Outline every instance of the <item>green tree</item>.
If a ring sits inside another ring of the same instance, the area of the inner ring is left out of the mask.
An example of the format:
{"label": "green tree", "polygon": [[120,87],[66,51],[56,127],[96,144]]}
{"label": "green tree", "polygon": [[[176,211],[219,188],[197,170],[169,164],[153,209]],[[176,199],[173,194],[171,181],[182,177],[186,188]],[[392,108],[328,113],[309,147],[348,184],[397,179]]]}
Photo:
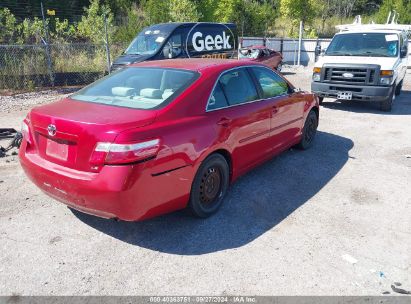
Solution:
{"label": "green tree", "polygon": [[299,22],[302,21],[303,23],[303,28],[306,23],[311,22],[315,16],[315,8],[314,0],[281,0],[280,5],[280,10],[281,14],[287,18],[291,19],[291,26],[289,34],[292,38],[293,37],[299,34],[294,30],[299,27]]}
{"label": "green tree", "polygon": [[85,8],[85,12],[77,26],[77,33],[79,37],[86,38],[97,44],[102,43],[105,39],[105,31],[104,14],[107,18],[108,29],[109,33],[109,38],[111,38],[113,31],[113,14],[108,6],[100,3],[100,0],[91,0],[90,6],[87,8]]}
{"label": "green tree", "polygon": [[75,25],[69,23],[67,19],[61,20],[59,18],[55,18],[54,23],[54,31],[50,32],[51,37],[56,40],[61,42],[65,42],[71,40],[75,37],[76,33],[77,30]]}
{"label": "green tree", "polygon": [[[241,0],[221,0],[215,3],[214,17],[213,21],[220,22],[231,22],[236,23],[240,34],[249,35],[264,35],[267,31],[269,27],[273,25],[276,17],[276,13],[271,1]],[[213,4],[212,0],[208,0],[211,6]]]}
{"label": "green tree", "polygon": [[15,38],[16,19],[15,17],[8,8],[3,8],[5,9],[0,9],[0,43],[13,43],[13,42]]}
{"label": "green tree", "polygon": [[201,15],[201,17],[200,21],[209,22],[217,21],[215,19],[215,14],[218,3],[222,0],[196,0],[196,5],[198,10]]}
{"label": "green tree", "polygon": [[385,23],[390,12],[396,12],[398,16],[398,23],[402,23],[407,24],[411,23],[411,0],[384,0],[376,16],[377,22],[380,23]]}
{"label": "green tree", "polygon": [[146,0],[142,3],[142,7],[143,11],[145,11],[147,15],[147,19],[149,24],[164,23],[170,21],[169,6],[168,0]]}
{"label": "green tree", "polygon": [[199,12],[195,3],[189,0],[170,0],[169,3],[169,9],[171,21],[178,22],[197,22],[202,16],[200,12]]}
{"label": "green tree", "polygon": [[280,5],[280,10],[281,14],[288,18],[290,18],[294,21],[300,22],[298,21],[308,22],[312,21],[315,15],[314,5],[313,0],[281,0]]}
{"label": "green tree", "polygon": [[[22,44],[25,43],[35,43],[37,44],[42,42],[42,39],[45,39],[45,32],[42,20],[36,17],[35,18],[31,20],[27,18],[24,19],[22,23],[20,23],[17,27],[18,35],[17,42]],[[48,26],[48,24],[49,20],[47,18],[46,22],[46,26]]]}
{"label": "green tree", "polygon": [[144,27],[148,25],[145,13],[139,7],[135,6],[135,7],[127,11],[126,21],[122,25],[117,27],[113,39],[116,42],[130,42]]}

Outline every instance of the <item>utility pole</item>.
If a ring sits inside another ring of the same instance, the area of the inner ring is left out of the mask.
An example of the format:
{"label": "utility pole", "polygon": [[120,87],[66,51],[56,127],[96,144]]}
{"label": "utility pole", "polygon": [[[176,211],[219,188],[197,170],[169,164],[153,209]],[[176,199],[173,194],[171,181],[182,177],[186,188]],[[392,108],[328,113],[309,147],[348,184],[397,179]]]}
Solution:
{"label": "utility pole", "polygon": [[48,70],[50,79],[51,85],[54,86],[54,77],[52,68],[51,53],[50,55],[49,41],[48,30],[44,13],[43,3],[41,2],[40,1],[41,6],[41,10],[43,27],[45,32],[45,39],[42,39],[44,44],[45,44],[46,53],[48,66]]}
{"label": "utility pole", "polygon": [[107,15],[108,14],[104,13],[104,19],[105,37],[105,45],[106,49],[107,61],[108,74],[109,74],[112,72],[110,71],[111,67],[110,50],[109,45],[108,28],[107,21]]}
{"label": "utility pole", "polygon": [[297,63],[298,67],[301,63],[301,55],[302,43],[303,27],[303,23],[304,25],[303,21],[300,21],[299,37],[298,46]]}

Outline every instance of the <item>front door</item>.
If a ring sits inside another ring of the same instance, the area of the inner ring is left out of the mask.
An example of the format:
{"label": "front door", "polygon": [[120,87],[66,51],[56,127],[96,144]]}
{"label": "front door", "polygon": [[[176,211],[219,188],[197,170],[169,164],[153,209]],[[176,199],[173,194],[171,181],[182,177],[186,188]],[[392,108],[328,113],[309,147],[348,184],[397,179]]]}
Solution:
{"label": "front door", "polygon": [[270,128],[271,146],[274,151],[280,150],[285,146],[296,140],[300,134],[302,123],[305,102],[301,94],[295,93],[291,91],[286,81],[273,71],[264,67],[253,67],[252,70],[258,83],[261,87],[262,94],[265,99],[270,102],[272,114]]}

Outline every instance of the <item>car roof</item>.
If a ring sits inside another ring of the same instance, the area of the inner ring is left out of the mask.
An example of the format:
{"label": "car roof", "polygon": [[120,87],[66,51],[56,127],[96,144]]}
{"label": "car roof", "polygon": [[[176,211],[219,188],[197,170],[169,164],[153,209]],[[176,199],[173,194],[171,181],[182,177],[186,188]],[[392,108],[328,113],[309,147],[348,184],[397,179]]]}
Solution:
{"label": "car roof", "polygon": [[241,48],[243,49],[267,49],[267,47],[263,45],[252,45],[250,46],[245,46]]}
{"label": "car roof", "polygon": [[130,65],[130,66],[141,67],[155,67],[168,68],[181,69],[195,71],[199,72],[209,70],[225,70],[241,66],[257,65],[261,66],[265,66],[265,65],[249,61],[233,59],[219,59],[197,58],[193,58],[191,59],[169,59],[161,60],[147,61]]}
{"label": "car roof", "polygon": [[222,24],[228,26],[235,26],[235,24],[233,23],[225,23],[205,22],[169,22],[167,23],[163,23],[155,24],[148,26],[143,29],[143,31],[152,30],[158,30],[167,32],[171,32],[175,30],[177,28],[181,26],[193,27],[193,26],[198,24],[215,25],[220,25]]}
{"label": "car roof", "polygon": [[399,34],[403,31],[398,30],[384,29],[362,29],[364,30],[359,29],[358,30],[354,30],[344,31],[337,33],[337,35],[352,34],[365,33],[374,33],[391,34]]}

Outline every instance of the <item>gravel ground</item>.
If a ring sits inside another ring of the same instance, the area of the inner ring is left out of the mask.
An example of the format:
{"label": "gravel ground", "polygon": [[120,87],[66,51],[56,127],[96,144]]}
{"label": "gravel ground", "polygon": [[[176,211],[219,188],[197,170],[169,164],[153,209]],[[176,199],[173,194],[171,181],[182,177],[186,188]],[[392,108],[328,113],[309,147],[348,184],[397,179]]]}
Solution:
{"label": "gravel ground", "polygon": [[[73,211],[45,195],[29,182],[20,168],[15,155],[0,159],[0,295],[109,295],[226,295],[237,294],[260,295],[380,295],[384,292],[393,293],[390,286],[394,282],[402,283],[402,288],[411,290],[411,130],[411,78],[409,74],[404,91],[397,100],[392,113],[382,113],[372,104],[353,102],[341,103],[326,99],[322,108],[318,135],[313,148],[305,152],[290,150],[275,158],[239,179],[232,187],[220,212],[208,220],[194,219],[181,212],[138,223],[115,222],[86,215]],[[60,98],[67,92],[48,91],[39,93],[0,98],[0,127],[18,127],[30,106]],[[297,86],[309,90],[310,69],[287,69],[284,74]]]}

